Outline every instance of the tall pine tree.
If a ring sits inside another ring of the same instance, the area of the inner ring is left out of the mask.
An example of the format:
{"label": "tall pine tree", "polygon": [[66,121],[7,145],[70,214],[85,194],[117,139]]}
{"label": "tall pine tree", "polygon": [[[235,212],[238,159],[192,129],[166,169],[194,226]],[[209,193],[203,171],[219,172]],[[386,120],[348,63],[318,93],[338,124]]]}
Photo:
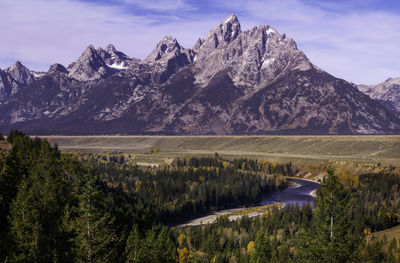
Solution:
{"label": "tall pine tree", "polygon": [[142,245],[141,236],[137,225],[134,225],[131,231],[127,240],[125,249],[126,259],[126,263],[136,263],[140,262],[139,259],[139,253]]}
{"label": "tall pine tree", "polygon": [[177,252],[173,240],[171,231],[168,227],[164,226],[154,226],[146,233],[145,238],[142,239],[137,227],[133,228],[128,238],[126,246],[126,262],[133,263],[145,263],[149,262],[158,263],[163,263],[176,262],[177,257],[176,254]]}
{"label": "tall pine tree", "polygon": [[255,249],[253,253],[251,253],[250,258],[250,262],[253,263],[271,262],[272,254],[272,248],[269,235],[268,234],[266,230],[267,229],[261,229],[257,234],[257,236],[255,242]]}
{"label": "tall pine tree", "polygon": [[357,255],[360,242],[358,237],[351,232],[351,226],[348,220],[348,211],[351,205],[349,200],[349,196],[344,189],[337,176],[332,168],[328,168],[325,176],[318,191],[316,200],[312,226],[313,229],[311,233],[307,233],[300,231],[297,242],[297,258],[303,262],[353,262],[357,259]]}
{"label": "tall pine tree", "polygon": [[88,173],[85,177],[85,183],[79,197],[79,212],[78,217],[75,223],[75,228],[77,235],[76,239],[77,253],[77,258],[82,262],[92,263],[97,262],[113,262],[116,250],[116,244],[118,241],[114,226],[114,219],[107,210],[105,202],[105,196],[104,194],[96,182],[97,178],[93,173],[92,168],[89,167]]}
{"label": "tall pine tree", "polygon": [[38,153],[37,162],[33,163],[28,176],[24,177],[18,187],[18,192],[10,208],[11,235],[15,248],[13,258],[18,262],[69,262],[71,259],[70,247],[67,236],[62,227],[62,220],[65,206],[68,199],[68,193],[58,160],[58,153],[54,151],[46,141],[42,141]]}

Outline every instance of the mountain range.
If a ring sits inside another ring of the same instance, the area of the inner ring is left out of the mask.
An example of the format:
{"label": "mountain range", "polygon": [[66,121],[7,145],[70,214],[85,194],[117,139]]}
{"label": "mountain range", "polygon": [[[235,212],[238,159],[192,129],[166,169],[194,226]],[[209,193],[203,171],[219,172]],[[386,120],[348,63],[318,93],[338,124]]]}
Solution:
{"label": "mountain range", "polygon": [[52,64],[47,72],[36,72],[30,70],[18,62],[0,72],[0,130],[4,132],[17,128],[32,134],[162,134],[207,135],[279,134],[400,134],[400,101],[399,97],[400,79],[390,79],[383,84],[376,86],[356,85],[335,77],[312,64],[305,54],[297,48],[295,41],[268,25],[262,25],[243,31],[237,17],[232,14],[210,31],[205,38],[199,38],[192,48],[183,48],[173,36],[165,36],[144,60],[129,57],[110,44],[105,49],[88,46],[77,60],[66,67],[60,64]]}

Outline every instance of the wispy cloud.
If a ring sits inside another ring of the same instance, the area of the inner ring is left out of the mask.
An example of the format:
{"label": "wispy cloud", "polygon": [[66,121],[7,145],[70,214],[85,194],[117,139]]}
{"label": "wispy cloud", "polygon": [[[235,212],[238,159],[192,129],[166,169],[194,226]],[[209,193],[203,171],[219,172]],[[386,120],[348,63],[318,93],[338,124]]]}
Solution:
{"label": "wispy cloud", "polygon": [[137,6],[141,8],[150,10],[155,11],[162,11],[160,12],[169,11],[177,11],[175,10],[184,11],[193,10],[197,9],[195,8],[191,5],[183,0],[118,0],[121,2],[127,4],[131,4]]}
{"label": "wispy cloud", "polygon": [[248,1],[236,0],[227,1],[163,0],[1,0],[0,4],[0,30],[2,37],[0,44],[0,68],[8,66],[15,60],[20,60],[32,69],[47,70],[50,64],[58,62],[66,65],[75,60],[88,44],[105,47],[108,43],[114,43],[116,47],[131,56],[145,58],[164,35],[173,35],[186,47],[191,47],[198,37],[205,37],[208,31],[232,12],[237,14],[244,29],[261,24],[269,24],[281,32],[293,38],[314,64],[334,75],[358,83],[377,83],[391,76],[400,76],[400,11],[387,3],[392,1],[364,0],[329,1],[307,0],[252,0]]}

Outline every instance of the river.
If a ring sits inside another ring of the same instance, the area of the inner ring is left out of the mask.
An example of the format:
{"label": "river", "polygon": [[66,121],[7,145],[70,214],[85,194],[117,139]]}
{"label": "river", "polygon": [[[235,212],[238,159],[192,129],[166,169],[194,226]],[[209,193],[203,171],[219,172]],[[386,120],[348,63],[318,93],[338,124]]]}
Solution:
{"label": "river", "polygon": [[281,191],[276,191],[269,194],[265,195],[259,205],[263,206],[264,205],[272,204],[277,203],[283,203],[286,205],[290,204],[293,205],[297,203],[301,206],[306,203],[313,203],[314,197],[313,195],[318,187],[319,183],[313,181],[298,179],[294,179],[290,178],[288,180],[298,186],[293,187],[288,187]]}
{"label": "river", "polygon": [[[261,201],[258,205],[253,207],[254,208],[261,207],[266,205],[275,204],[282,204],[281,207],[288,204],[295,205],[296,203],[301,206],[307,203],[313,204],[314,196],[315,192],[319,185],[319,183],[307,180],[289,178],[288,180],[293,184],[282,191],[277,191],[267,194],[263,196]],[[243,216],[236,214],[240,211],[248,208],[240,207],[239,208],[229,209],[214,212],[210,214],[199,217],[186,222],[185,223],[176,225],[176,227],[194,226],[198,226],[203,224],[212,223],[216,220],[218,216],[227,215],[230,220],[238,220]],[[261,211],[246,214],[250,217],[254,217],[259,215],[263,212]]]}

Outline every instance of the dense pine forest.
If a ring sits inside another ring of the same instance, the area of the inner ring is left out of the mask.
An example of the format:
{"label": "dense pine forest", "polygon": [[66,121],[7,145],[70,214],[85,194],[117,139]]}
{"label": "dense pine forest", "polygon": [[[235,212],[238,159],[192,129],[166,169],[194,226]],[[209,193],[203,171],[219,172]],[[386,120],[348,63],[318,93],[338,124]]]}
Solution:
{"label": "dense pine forest", "polygon": [[263,194],[284,189],[288,184],[284,176],[294,176],[297,170],[290,164],[244,159],[226,160],[217,154],[211,157],[177,159],[171,164],[154,168],[143,168],[127,162],[122,158],[100,158],[89,155],[61,153],[56,146],[52,147],[46,140],[31,138],[18,131],[12,131],[7,138],[8,145],[12,146],[9,150],[0,152],[0,262],[400,262],[400,241],[384,239],[374,239],[371,233],[398,225],[400,221],[400,175],[391,173],[354,175],[344,174],[338,175],[329,167],[317,193],[314,205],[294,206],[287,205],[283,210],[277,208],[256,218],[243,217],[236,222],[222,216],[215,223],[196,227],[177,228],[172,226],[178,222],[208,212],[238,206],[250,206],[257,203]]}

